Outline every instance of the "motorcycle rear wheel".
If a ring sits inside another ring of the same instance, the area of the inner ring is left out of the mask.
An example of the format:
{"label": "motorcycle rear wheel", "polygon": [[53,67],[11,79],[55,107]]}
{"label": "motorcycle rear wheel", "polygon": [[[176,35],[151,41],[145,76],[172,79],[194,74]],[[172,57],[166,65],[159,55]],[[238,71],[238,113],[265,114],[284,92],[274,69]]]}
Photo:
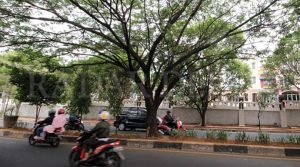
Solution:
{"label": "motorcycle rear wheel", "polygon": [[109,152],[109,154],[108,152],[106,156],[107,160],[107,164],[106,167],[120,167],[121,165],[121,159],[117,153],[115,152]]}
{"label": "motorcycle rear wheel", "polygon": [[71,167],[79,167],[80,165],[79,166],[80,156],[80,152],[72,150],[72,151],[69,156],[69,163]]}
{"label": "motorcycle rear wheel", "polygon": [[31,145],[35,145],[36,144],[36,140],[34,139],[34,135],[32,133],[29,137],[29,144]]}
{"label": "motorcycle rear wheel", "polygon": [[53,147],[58,147],[60,145],[60,141],[57,137],[57,139],[54,140],[49,144]]}
{"label": "motorcycle rear wheel", "polygon": [[80,131],[84,131],[84,126],[81,122],[78,126],[78,130]]}
{"label": "motorcycle rear wheel", "polygon": [[69,124],[65,124],[64,126],[65,130],[70,130],[71,129]]}

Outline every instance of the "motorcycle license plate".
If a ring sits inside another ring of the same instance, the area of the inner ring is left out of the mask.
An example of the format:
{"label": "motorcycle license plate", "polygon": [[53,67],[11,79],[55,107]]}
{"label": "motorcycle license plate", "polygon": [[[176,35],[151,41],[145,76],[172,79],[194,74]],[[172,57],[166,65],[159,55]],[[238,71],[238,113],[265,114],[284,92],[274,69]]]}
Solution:
{"label": "motorcycle license plate", "polygon": [[123,147],[116,147],[112,149],[114,150],[112,151],[115,151],[123,161],[125,158],[122,152],[124,150]]}

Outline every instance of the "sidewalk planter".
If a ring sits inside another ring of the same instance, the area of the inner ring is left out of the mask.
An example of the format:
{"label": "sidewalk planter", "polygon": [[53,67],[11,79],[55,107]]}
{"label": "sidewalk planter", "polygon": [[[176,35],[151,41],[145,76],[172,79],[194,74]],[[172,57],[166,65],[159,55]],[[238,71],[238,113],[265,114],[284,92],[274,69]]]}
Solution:
{"label": "sidewalk planter", "polygon": [[3,124],[4,128],[11,128],[15,126],[17,122],[18,118],[18,116],[10,116],[4,115],[3,120]]}

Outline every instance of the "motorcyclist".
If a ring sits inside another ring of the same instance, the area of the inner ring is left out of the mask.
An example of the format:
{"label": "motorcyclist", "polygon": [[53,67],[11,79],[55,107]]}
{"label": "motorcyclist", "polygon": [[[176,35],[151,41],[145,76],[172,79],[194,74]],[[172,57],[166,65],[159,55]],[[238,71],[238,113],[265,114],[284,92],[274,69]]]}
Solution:
{"label": "motorcyclist", "polygon": [[80,117],[76,115],[73,115],[73,114],[69,116],[69,121],[70,123],[74,123],[76,120],[80,119]]}
{"label": "motorcyclist", "polygon": [[63,130],[63,126],[65,125],[66,121],[65,110],[62,108],[58,110],[58,115],[54,117],[53,122],[52,120],[52,124],[48,125],[43,128],[43,132],[41,133],[40,137],[35,137],[35,139],[44,140],[46,135],[46,131],[48,133],[55,133],[53,132],[57,129],[61,129],[62,132]]}
{"label": "motorcyclist", "polygon": [[39,124],[39,128],[38,126],[36,130],[36,135],[39,136],[40,136],[41,132],[42,133],[44,126],[51,125],[55,116],[56,111],[53,109],[52,109],[48,111],[48,117],[47,117],[43,120],[36,123]]}
{"label": "motorcyclist", "polygon": [[92,129],[88,132],[88,135],[93,136],[93,137],[84,141],[83,146],[85,153],[85,157],[81,160],[83,161],[87,160],[89,157],[89,152],[91,151],[97,146],[104,144],[108,139],[109,134],[110,130],[110,126],[108,122],[110,114],[106,111],[100,111],[98,115],[99,117],[99,121],[93,129]]}
{"label": "motorcyclist", "polygon": [[171,111],[168,110],[167,113],[164,118],[164,124],[171,128],[176,128],[176,126],[177,126],[175,121],[172,115],[171,116]]}

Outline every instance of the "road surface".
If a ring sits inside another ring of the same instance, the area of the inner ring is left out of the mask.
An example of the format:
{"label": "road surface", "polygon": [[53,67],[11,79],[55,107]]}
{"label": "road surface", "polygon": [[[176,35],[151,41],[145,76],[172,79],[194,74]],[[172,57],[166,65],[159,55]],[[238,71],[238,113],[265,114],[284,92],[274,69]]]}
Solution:
{"label": "road surface", "polygon": [[[125,148],[124,154],[126,158],[121,167],[300,167],[300,159],[287,159],[277,158],[255,157],[236,155],[213,154],[201,153],[195,153],[174,151],[146,150]],[[62,144],[57,148],[53,148],[47,145],[30,146],[26,140],[4,138],[0,138],[0,167],[68,167],[68,155],[72,145],[70,144]]]}

